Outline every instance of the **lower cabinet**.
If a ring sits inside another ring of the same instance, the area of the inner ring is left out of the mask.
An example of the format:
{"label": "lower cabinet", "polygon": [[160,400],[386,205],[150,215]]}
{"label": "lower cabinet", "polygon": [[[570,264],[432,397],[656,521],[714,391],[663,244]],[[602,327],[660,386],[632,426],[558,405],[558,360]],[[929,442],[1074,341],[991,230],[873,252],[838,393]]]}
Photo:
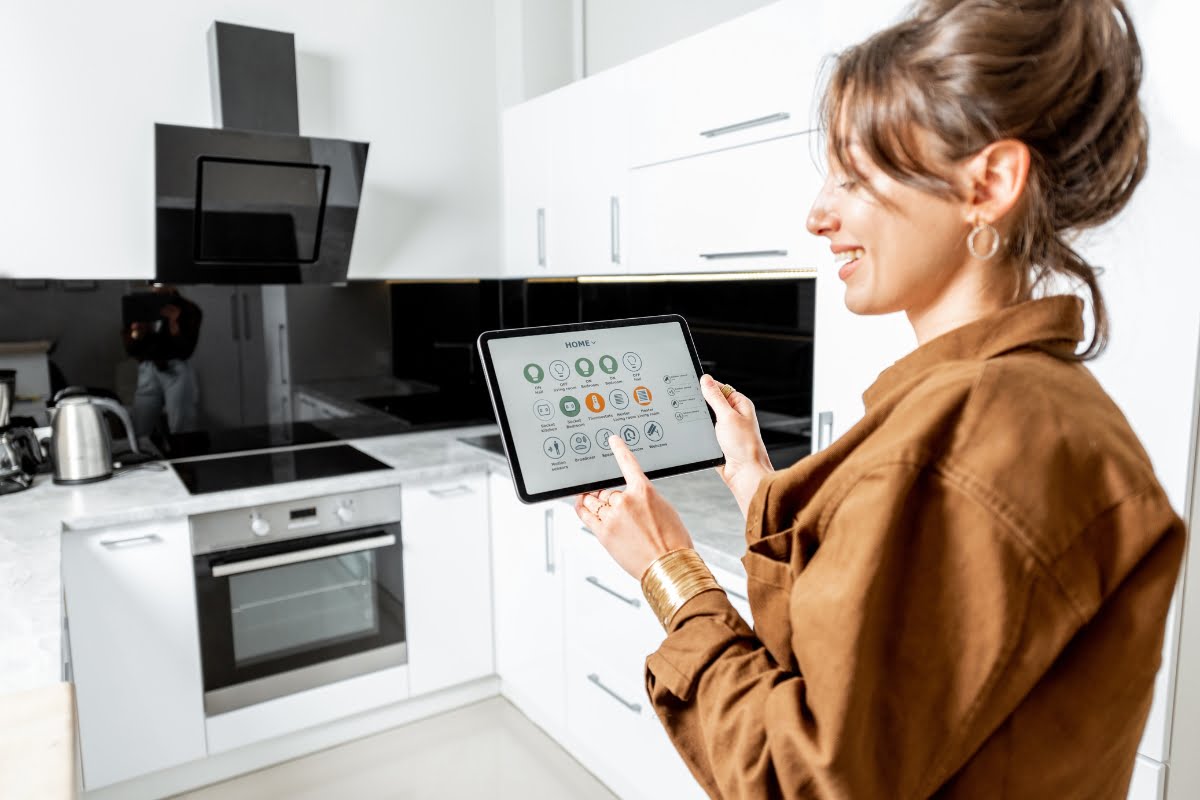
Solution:
{"label": "lower cabinet", "polygon": [[1139,754],[1136,759],[1128,795],[1128,800],[1160,800],[1164,797],[1166,776],[1166,765]]}
{"label": "lower cabinet", "polygon": [[530,719],[558,739],[565,727],[565,676],[564,657],[562,553],[555,525],[555,516],[573,512],[559,501],[527,506],[518,500],[510,478],[505,473],[493,473],[489,478],[492,519],[492,541],[496,670],[502,681],[504,695]]}
{"label": "lower cabinet", "polygon": [[188,522],[181,519],[89,532],[65,532],[62,536],[62,566],[73,679],[75,683],[84,787],[90,790],[206,756],[201,668]]}
{"label": "lower cabinet", "polygon": [[493,674],[492,597],[488,518],[488,489],[486,473],[480,472],[442,482],[402,485],[402,529],[404,567],[406,635],[408,649],[410,694],[418,695]]}

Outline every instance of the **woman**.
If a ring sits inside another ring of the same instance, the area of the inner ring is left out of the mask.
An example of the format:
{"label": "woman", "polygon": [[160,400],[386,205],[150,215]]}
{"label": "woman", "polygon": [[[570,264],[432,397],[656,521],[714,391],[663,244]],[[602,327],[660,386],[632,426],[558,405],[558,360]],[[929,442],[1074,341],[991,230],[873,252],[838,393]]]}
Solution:
{"label": "woman", "polygon": [[[623,441],[611,441],[627,487],[580,496],[576,511],[623,568],[639,579],[668,636],[646,663],[647,691],[666,729],[697,779],[713,797],[1125,797],[1159,662],[1165,617],[1181,558],[1185,532],[1125,419],[1081,362],[1102,352],[1108,323],[1093,270],[1067,243],[1072,234],[1110,220],[1126,204],[1146,169],[1147,130],[1137,99],[1142,54],[1121,0],[924,0],[908,18],[837,57],[822,109],[831,170],[806,222],[811,233],[829,238],[849,309],[861,315],[905,311],[917,335],[918,348],[882,373],[864,395],[866,416],[831,447],[780,472],[771,472],[750,399],[701,379],[727,462],[719,471],[746,516],[746,566],[755,631],[741,620],[704,566],[676,512],[652,487]],[[1068,279],[1089,289],[1093,334],[1081,353],[1083,302],[1051,291],[1054,279]]]}

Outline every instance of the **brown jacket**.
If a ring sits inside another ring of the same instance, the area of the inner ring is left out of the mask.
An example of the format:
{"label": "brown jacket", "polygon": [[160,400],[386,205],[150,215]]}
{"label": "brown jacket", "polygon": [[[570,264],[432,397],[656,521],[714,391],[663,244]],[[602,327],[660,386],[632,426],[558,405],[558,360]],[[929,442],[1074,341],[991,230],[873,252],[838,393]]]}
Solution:
{"label": "brown jacket", "polygon": [[750,631],[720,591],[701,594],[681,608],[663,645],[647,659],[647,690],[660,718],[694,775],[713,797],[900,798],[1122,798],[1126,794],[1160,659],[1165,619],[1184,548],[1184,524],[1171,507],[1126,419],[1083,365],[1060,357],[1082,338],[1081,302],[1071,296],[1022,303],[930,341],[888,369],[864,395],[866,416],[831,447],[763,480],[748,509],[746,567],[756,630]]}

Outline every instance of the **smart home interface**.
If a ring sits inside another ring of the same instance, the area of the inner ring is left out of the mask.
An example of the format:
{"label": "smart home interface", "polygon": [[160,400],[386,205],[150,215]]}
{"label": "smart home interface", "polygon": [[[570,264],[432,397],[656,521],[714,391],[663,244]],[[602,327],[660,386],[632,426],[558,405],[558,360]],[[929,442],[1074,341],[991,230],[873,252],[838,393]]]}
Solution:
{"label": "smart home interface", "polygon": [[701,393],[692,351],[681,322],[621,325],[586,329],[480,339],[490,353],[492,390],[500,394],[507,425],[509,455],[516,458],[526,493],[534,496],[622,477],[609,445],[609,436],[619,435],[636,456],[644,472],[692,465],[695,469],[722,458],[708,407]]}

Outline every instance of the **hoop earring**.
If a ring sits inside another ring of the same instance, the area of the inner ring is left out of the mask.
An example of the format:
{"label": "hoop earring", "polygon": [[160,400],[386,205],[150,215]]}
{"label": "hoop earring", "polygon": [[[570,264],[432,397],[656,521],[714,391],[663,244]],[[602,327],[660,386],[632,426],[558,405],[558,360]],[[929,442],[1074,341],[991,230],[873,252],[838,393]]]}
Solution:
{"label": "hoop earring", "polygon": [[[972,256],[981,260],[989,260],[995,256],[999,249],[1000,243],[1000,236],[998,230],[988,222],[978,221],[968,236],[968,248]],[[991,236],[991,245],[986,254],[982,254],[977,250],[975,242],[977,236],[986,230]]]}

